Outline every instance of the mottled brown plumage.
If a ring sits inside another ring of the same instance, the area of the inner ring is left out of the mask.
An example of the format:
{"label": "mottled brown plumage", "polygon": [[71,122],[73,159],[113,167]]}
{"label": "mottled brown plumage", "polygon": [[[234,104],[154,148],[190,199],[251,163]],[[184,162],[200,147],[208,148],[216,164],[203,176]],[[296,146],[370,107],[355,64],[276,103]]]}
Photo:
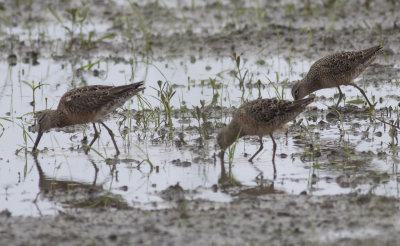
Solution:
{"label": "mottled brown plumage", "polygon": [[95,135],[89,146],[93,144],[98,137],[98,132],[94,122],[98,122],[106,128],[112,139],[115,148],[118,154],[120,153],[115,141],[113,132],[102,121],[106,115],[122,105],[133,96],[144,89],[142,86],[144,82],[139,82],[128,85],[118,86],[107,86],[97,85],[89,86],[73,89],[65,93],[61,98],[56,110],[45,110],[36,112],[38,135],[32,151],[35,152],[43,133],[51,128],[62,127],[79,124],[83,124],[92,122],[95,131]]}
{"label": "mottled brown plumage", "polygon": [[309,104],[313,101],[313,98],[300,99],[302,100],[292,101],[273,99],[259,99],[248,102],[240,106],[235,113],[232,120],[229,125],[221,130],[217,137],[217,140],[219,145],[223,151],[231,145],[238,138],[249,135],[259,136],[260,144],[260,149],[249,159],[250,163],[256,155],[263,149],[262,137],[266,135],[270,136],[273,142],[273,154],[272,159],[274,170],[276,174],[275,161],[276,144],[273,136],[273,132],[284,127],[286,123],[296,118],[298,114],[305,110],[305,106]]}
{"label": "mottled brown plumage", "polygon": [[375,59],[382,47],[378,45],[364,50],[349,52],[344,52],[328,55],[318,60],[313,64],[305,77],[294,85],[292,89],[292,95],[295,100],[303,98],[313,92],[322,89],[336,87],[339,89],[339,99],[336,105],[337,107],[342,97],[342,93],[339,85],[351,85],[357,88],[362,93],[371,108],[373,106],[370,102],[363,90],[352,81],[363,72]]}

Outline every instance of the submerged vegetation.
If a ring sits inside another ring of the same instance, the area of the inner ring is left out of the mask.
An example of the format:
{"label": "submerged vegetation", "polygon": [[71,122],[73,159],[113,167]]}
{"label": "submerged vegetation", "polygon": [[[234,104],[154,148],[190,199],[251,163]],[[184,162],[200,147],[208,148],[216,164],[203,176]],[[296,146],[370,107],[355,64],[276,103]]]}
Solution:
{"label": "submerged vegetation", "polygon": [[[219,1],[179,1],[173,4],[168,1],[104,1],[82,4],[75,1],[57,2],[42,6],[34,1],[14,1],[10,7],[0,3],[0,47],[5,55],[0,59],[1,79],[0,99],[4,105],[0,112],[0,140],[3,144],[0,166],[11,162],[16,167],[0,169],[1,176],[12,177],[0,182],[0,188],[13,194],[19,189],[15,179],[24,186],[37,187],[32,181],[50,184],[49,188],[39,187],[44,199],[28,193],[23,199],[35,199],[35,206],[42,207],[45,199],[59,201],[63,207],[111,208],[146,207],[159,201],[159,192],[178,182],[187,193],[214,194],[217,201],[241,192],[254,194],[258,192],[324,194],[358,193],[397,196],[398,177],[399,89],[400,70],[395,60],[399,24],[392,9],[399,10],[399,1],[383,1],[382,8],[390,16],[384,20],[371,8],[372,0],[360,6],[344,1],[302,1],[294,3],[250,1],[234,1],[232,5]],[[346,101],[337,108],[330,107],[337,99],[336,88],[316,93],[316,103],[276,136],[278,178],[274,180],[270,171],[272,148],[266,147],[253,165],[247,162],[249,153],[254,153],[257,147],[257,137],[238,138],[227,152],[227,162],[222,162],[217,156],[220,151],[215,139],[219,130],[229,123],[235,110],[243,103],[258,98],[277,98],[281,100],[292,100],[290,92],[295,80],[303,78],[313,61],[327,54],[342,50],[353,50],[380,43],[385,51],[356,83],[364,89],[376,107],[368,111],[363,100],[350,90],[343,88]],[[73,88],[86,85],[122,85],[145,80],[146,90],[115,111],[109,119],[122,154],[117,157],[111,156],[113,146],[104,130],[88,156],[82,151],[93,134],[92,129],[81,126],[59,129],[44,137],[38,163],[34,167],[30,153],[36,133],[30,126],[35,123],[34,113],[39,109],[56,109],[60,95]],[[346,23],[353,22],[351,9],[362,8],[365,21],[356,20],[355,28]],[[190,218],[186,197],[181,203],[182,218]],[[50,178],[37,180],[35,172],[39,167]],[[61,198],[63,193],[68,194],[67,199]],[[87,174],[95,175],[95,182]],[[379,20],[383,23],[376,23],[368,20]],[[77,198],[82,191],[84,199]]]}

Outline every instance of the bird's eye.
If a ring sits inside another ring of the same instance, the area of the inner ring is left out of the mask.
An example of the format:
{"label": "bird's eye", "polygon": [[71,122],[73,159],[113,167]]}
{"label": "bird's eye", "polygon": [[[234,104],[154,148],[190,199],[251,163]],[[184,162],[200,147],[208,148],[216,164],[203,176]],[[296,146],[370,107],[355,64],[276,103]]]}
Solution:
{"label": "bird's eye", "polygon": [[296,89],[295,91],[295,95],[296,97],[299,93],[299,89]]}

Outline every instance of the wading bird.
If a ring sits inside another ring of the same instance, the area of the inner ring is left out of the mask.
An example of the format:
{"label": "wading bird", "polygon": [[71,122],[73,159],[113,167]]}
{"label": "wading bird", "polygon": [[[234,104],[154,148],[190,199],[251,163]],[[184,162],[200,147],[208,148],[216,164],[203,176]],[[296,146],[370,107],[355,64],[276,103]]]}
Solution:
{"label": "wading bird", "polygon": [[295,119],[301,112],[305,110],[306,106],[315,100],[313,98],[309,98],[293,101],[281,100],[275,99],[258,99],[245,103],[238,108],[234,115],[232,120],[229,125],[221,130],[217,137],[217,141],[222,151],[222,156],[226,149],[239,138],[245,136],[254,135],[259,137],[260,147],[256,152],[249,160],[251,163],[254,158],[263,148],[263,144],[262,140],[263,136],[268,135],[271,137],[273,144],[273,152],[272,161],[274,170],[274,174],[276,174],[275,160],[275,154],[277,146],[273,136],[273,132],[283,128],[287,122]]}
{"label": "wading bird", "polygon": [[335,53],[324,57],[318,60],[313,64],[305,77],[294,85],[292,89],[292,95],[295,100],[301,99],[313,92],[321,89],[337,87],[339,91],[339,98],[336,107],[338,107],[340,101],[342,100],[343,94],[340,88],[341,85],[350,85],[357,88],[365,98],[370,107],[376,106],[371,104],[363,89],[356,85],[353,80],[363,72],[375,59],[377,55],[383,47],[379,45],[364,50],[356,51]]}
{"label": "wading bird", "polygon": [[95,122],[99,123],[107,129],[116,150],[117,156],[120,152],[115,141],[113,131],[102,122],[105,116],[117,108],[121,106],[128,100],[139,92],[144,90],[143,82],[138,82],[129,85],[117,86],[110,86],[96,85],[83,87],[70,90],[63,95],[60,100],[56,110],[45,110],[36,112],[37,123],[34,127],[38,128],[38,134],[32,151],[35,152],[43,134],[45,132],[52,128],[59,128],[79,124],[92,123],[94,128],[95,134],[93,140],[90,142],[89,147],[86,151],[86,154],[95,141],[100,136],[95,125]]}

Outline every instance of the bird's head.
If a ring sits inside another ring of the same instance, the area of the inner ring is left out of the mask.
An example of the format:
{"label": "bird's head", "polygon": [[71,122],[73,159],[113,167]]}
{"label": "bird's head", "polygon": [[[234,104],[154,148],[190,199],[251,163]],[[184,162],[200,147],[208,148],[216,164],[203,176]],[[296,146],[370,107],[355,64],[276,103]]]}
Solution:
{"label": "bird's head", "polygon": [[217,136],[217,141],[218,145],[221,149],[222,151],[226,151],[225,150],[228,146],[225,141],[225,138],[224,129],[222,129]]}
{"label": "bird's head", "polygon": [[46,131],[57,126],[57,122],[56,111],[54,110],[44,110],[40,111],[35,112],[36,121],[37,120],[35,125],[31,127],[33,128],[31,129],[38,131],[38,133],[32,152],[35,153],[38,145],[43,134]]}
{"label": "bird's head", "polygon": [[56,120],[54,117],[54,110],[43,110],[41,111],[37,111],[35,114],[36,121],[36,125],[33,126],[33,129],[37,129],[40,132],[44,132],[52,128],[56,127]]}
{"label": "bird's head", "polygon": [[303,85],[303,80],[300,80],[296,82],[292,88],[291,94],[292,92],[292,98],[293,96],[294,100],[298,100],[303,98],[309,94],[305,89],[306,89]]}

